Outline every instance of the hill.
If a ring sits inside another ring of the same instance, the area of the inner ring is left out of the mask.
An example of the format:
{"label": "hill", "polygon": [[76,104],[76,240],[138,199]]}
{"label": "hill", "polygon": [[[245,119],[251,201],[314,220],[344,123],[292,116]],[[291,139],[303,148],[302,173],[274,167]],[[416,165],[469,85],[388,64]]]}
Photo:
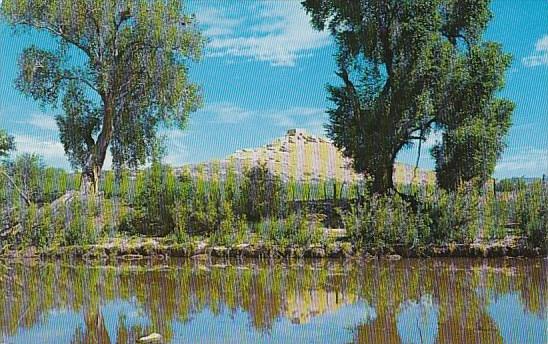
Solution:
{"label": "hill", "polygon": [[[227,169],[232,169],[240,173],[247,168],[260,164],[265,164],[274,173],[281,176],[283,180],[292,180],[312,182],[323,180],[334,180],[348,183],[362,179],[363,176],[354,172],[351,165],[351,159],[345,158],[341,152],[329,139],[312,135],[303,130],[297,129],[290,129],[284,137],[279,138],[268,144],[259,148],[239,150],[222,160],[184,166],[177,170],[188,170],[192,175],[204,177],[221,176],[225,175]],[[435,183],[435,172],[418,169],[414,177],[414,167],[406,164],[396,163],[394,177],[395,184],[409,184],[413,181],[419,183]]]}

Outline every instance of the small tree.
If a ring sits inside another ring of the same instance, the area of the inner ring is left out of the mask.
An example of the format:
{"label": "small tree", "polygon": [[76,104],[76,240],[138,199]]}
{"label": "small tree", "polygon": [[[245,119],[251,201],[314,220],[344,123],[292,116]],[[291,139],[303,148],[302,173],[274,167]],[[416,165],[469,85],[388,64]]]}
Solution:
{"label": "small tree", "polygon": [[15,149],[15,145],[14,138],[7,133],[4,129],[0,129],[0,158],[4,158],[8,156],[9,152]]}
{"label": "small tree", "polygon": [[[4,158],[8,157],[9,153],[15,149],[15,141],[13,137],[7,133],[4,129],[0,129],[0,158]],[[17,184],[12,177],[8,173],[5,168],[6,162],[0,165],[0,173],[12,186],[16,190],[27,205],[31,204],[29,197]]]}
{"label": "small tree", "polygon": [[105,161],[107,151],[110,146],[115,166],[143,164],[150,156],[157,137],[157,129],[160,124],[184,126],[188,117],[200,104],[199,88],[189,80],[187,62],[200,58],[203,40],[196,26],[194,17],[183,13],[183,0],[47,0],[4,0],[0,6],[4,18],[15,27],[30,27],[48,33],[58,39],[59,45],[56,50],[44,50],[32,45],[25,49],[19,61],[19,74],[15,85],[20,91],[45,105],[62,107],[63,113],[57,117],[61,141],[72,165],[82,170],[82,191],[97,192],[99,177]]}
{"label": "small tree", "polygon": [[248,220],[257,221],[269,217],[277,217],[281,215],[281,209],[284,198],[283,185],[280,178],[272,173],[265,164],[260,164],[247,170],[244,175],[241,191],[242,196],[240,200],[241,206],[241,213],[245,214]]}

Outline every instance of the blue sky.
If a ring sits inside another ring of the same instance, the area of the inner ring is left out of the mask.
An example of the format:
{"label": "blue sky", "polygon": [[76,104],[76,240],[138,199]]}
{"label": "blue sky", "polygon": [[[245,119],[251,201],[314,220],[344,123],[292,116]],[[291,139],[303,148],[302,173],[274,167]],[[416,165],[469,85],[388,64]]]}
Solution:
{"label": "blue sky", "polygon": [[[209,42],[202,62],[192,66],[191,73],[194,80],[202,85],[205,103],[203,108],[192,115],[186,131],[166,130],[168,153],[166,161],[177,165],[224,157],[238,149],[259,146],[285,134],[289,128],[304,128],[314,134],[323,135],[323,124],[328,120],[324,110],[330,105],[326,98],[325,84],[337,82],[333,57],[335,46],[327,33],[314,31],[298,1],[189,1],[189,8],[194,11]],[[513,176],[540,176],[544,173],[548,174],[548,54],[548,2],[539,0],[495,0],[492,4],[494,17],[485,35],[487,39],[501,42],[505,51],[512,53],[514,57],[513,65],[507,74],[507,85],[501,94],[517,103],[513,118],[514,124],[507,139],[508,147],[497,165],[495,176],[499,178]],[[43,155],[46,163],[68,168],[53,117],[58,110],[42,109],[33,101],[22,96],[14,89],[13,83],[17,70],[17,59],[23,48],[32,43],[51,47],[52,41],[47,35],[32,33],[15,34],[0,22],[0,124],[15,136],[19,153],[35,152]],[[433,163],[426,150],[438,139],[434,134],[424,146],[420,166],[432,169]],[[414,164],[417,153],[416,148],[402,152],[399,156],[400,161]]]}

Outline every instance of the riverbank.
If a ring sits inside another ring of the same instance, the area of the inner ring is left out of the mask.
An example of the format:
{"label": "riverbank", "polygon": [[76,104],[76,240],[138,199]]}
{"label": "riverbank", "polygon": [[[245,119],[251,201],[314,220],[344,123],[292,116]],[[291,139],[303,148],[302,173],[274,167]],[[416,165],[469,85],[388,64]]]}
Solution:
{"label": "riverbank", "polygon": [[365,248],[359,247],[348,241],[336,241],[331,243],[303,246],[291,245],[284,247],[263,242],[234,244],[230,246],[210,245],[204,240],[198,240],[183,244],[173,242],[166,238],[138,237],[117,238],[93,245],[78,245],[50,248],[40,250],[34,247],[17,250],[4,249],[0,254],[0,258],[75,258],[87,260],[106,260],[111,259],[134,260],[149,258],[165,259],[169,257],[177,257],[199,259],[206,259],[210,257],[245,258],[261,258],[265,259],[290,258],[375,258],[394,260],[402,258],[453,257],[482,257],[486,258],[507,257],[546,257],[547,253],[546,248],[532,247],[524,237],[508,236],[502,240],[468,243],[451,243],[440,245],[432,245],[409,247],[401,245],[383,248]]}

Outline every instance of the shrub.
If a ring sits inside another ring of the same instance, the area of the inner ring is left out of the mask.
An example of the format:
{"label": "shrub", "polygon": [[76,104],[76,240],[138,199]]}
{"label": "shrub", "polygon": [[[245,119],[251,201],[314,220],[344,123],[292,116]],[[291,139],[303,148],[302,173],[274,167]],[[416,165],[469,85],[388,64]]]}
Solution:
{"label": "shrub", "polygon": [[[142,234],[157,235],[165,235],[173,231],[175,224],[173,217],[173,210],[176,204],[177,199],[181,198],[180,190],[182,186],[177,183],[176,178],[171,168],[158,162],[154,162],[149,170],[139,173],[137,178],[135,199],[133,205],[135,211],[130,218],[125,220],[125,225],[133,230]],[[129,219],[135,222],[132,224],[128,223]]]}
{"label": "shrub", "polygon": [[515,220],[519,225],[522,235],[525,235],[533,246],[540,247],[546,247],[548,238],[548,186],[544,183],[539,181],[534,183],[529,187],[513,196],[512,199],[515,199]]}
{"label": "shrub", "polygon": [[342,220],[347,231],[353,242],[366,248],[375,248],[382,249],[401,244],[409,246],[424,244],[430,240],[430,220],[427,214],[423,214],[415,209],[398,195],[375,195],[371,196],[363,202],[357,205],[351,207],[351,211],[341,213]]}
{"label": "shrub", "polygon": [[291,214],[286,218],[272,219],[265,219],[258,224],[258,233],[263,240],[277,245],[283,248],[288,246],[294,244],[304,247],[314,244],[318,244],[322,242],[324,238],[323,233],[317,221],[311,220],[303,213],[298,212]]}
{"label": "shrub", "polygon": [[74,199],[70,200],[67,211],[65,213],[64,245],[84,245],[95,244],[99,238],[101,234],[96,221],[98,215],[95,200],[90,198],[75,197]]}
{"label": "shrub", "polygon": [[437,242],[447,242],[451,241],[462,242],[470,242],[477,238],[480,225],[480,197],[479,193],[475,188],[468,186],[461,186],[455,191],[436,190],[433,200],[426,200],[427,206],[432,223],[432,239]]}
{"label": "shrub", "polygon": [[283,185],[280,178],[269,171],[265,164],[261,164],[250,169],[245,172],[241,190],[242,198],[240,204],[240,213],[245,214],[247,218],[252,221],[257,221],[269,217],[281,216],[283,212],[282,207],[284,200],[284,194]]}

